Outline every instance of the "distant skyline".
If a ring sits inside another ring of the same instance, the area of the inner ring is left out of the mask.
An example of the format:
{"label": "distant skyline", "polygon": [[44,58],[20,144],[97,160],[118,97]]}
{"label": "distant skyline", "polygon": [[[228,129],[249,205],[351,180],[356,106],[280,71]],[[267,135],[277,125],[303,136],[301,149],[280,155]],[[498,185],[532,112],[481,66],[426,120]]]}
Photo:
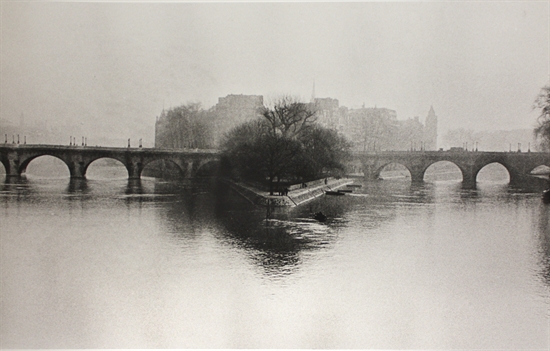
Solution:
{"label": "distant skyline", "polygon": [[541,87],[550,81],[550,3],[546,1],[434,2],[290,3],[130,3],[20,2],[2,1],[1,6],[0,118],[17,123],[22,112],[27,123],[45,120],[82,125],[91,137],[95,131],[111,129],[126,137],[143,137],[134,134],[150,126],[152,136],[156,117],[164,108],[197,101],[209,109],[219,98],[231,94],[263,95],[265,99],[291,93],[309,101],[315,81],[315,96],[337,98],[342,105],[352,108],[377,106],[397,110],[398,120],[419,116],[423,122],[432,105],[438,117],[440,136],[450,129],[505,130],[533,127],[537,114],[531,107]]}

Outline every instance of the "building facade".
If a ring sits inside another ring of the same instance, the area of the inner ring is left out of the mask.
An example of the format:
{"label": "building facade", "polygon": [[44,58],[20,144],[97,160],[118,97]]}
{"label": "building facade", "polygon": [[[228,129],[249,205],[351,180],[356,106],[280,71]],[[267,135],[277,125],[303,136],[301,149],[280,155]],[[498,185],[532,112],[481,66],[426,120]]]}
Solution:
{"label": "building facade", "polygon": [[433,106],[431,106],[425,121],[424,132],[424,149],[428,151],[433,151],[437,150],[437,136],[438,138],[437,131],[437,117],[433,108]]}
{"label": "building facade", "polygon": [[237,125],[260,116],[260,111],[263,106],[263,97],[258,95],[229,95],[225,97],[220,97],[217,104],[208,110],[204,110],[197,104],[189,104],[173,108],[167,111],[163,110],[156,120],[155,129],[155,147],[164,148],[214,148],[218,147],[223,135]]}
{"label": "building facade", "polygon": [[347,113],[347,108],[339,106],[339,102],[338,99],[328,98],[313,98],[310,106],[316,113],[317,122],[324,127],[337,130],[343,132],[344,120]]}
{"label": "building facade", "polygon": [[[309,107],[316,111],[317,121],[321,126],[339,131],[352,142],[354,150],[364,152],[398,150],[437,150],[437,118],[433,106],[430,109],[423,125],[418,117],[411,118],[404,120],[398,120],[396,111],[388,108],[366,107],[351,109],[339,105],[339,100],[332,98],[315,98],[313,95]],[[232,94],[225,97],[220,97],[217,104],[208,110],[197,111],[192,117],[198,117],[198,122],[191,118],[175,118],[170,115],[173,111],[163,111],[157,119],[155,132],[155,146],[160,147],[199,147],[204,146],[219,147],[223,135],[233,128],[247,121],[261,117],[261,111],[264,106],[263,95],[238,95]],[[183,129],[187,131],[178,133],[174,132]]]}
{"label": "building facade", "polygon": [[259,95],[241,95],[231,94],[224,97],[220,97],[217,104],[211,108],[208,112],[212,117],[214,124],[213,126],[214,144],[218,146],[224,134],[233,128],[247,121],[252,120],[261,116],[261,109],[264,107],[263,96]]}

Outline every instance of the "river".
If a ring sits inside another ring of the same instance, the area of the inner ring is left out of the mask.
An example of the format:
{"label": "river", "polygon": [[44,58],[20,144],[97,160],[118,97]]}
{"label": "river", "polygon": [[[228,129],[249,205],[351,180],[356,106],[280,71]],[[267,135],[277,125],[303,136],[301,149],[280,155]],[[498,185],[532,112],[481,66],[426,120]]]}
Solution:
{"label": "river", "polygon": [[[30,176],[25,180],[0,184],[1,348],[282,348],[549,349],[550,206],[541,203],[539,191],[512,188],[502,181],[481,181],[476,190],[462,189],[460,180],[443,177],[414,186],[405,177],[364,183],[351,194],[337,197],[324,196],[295,209],[267,212],[254,207],[212,180],[177,182],[146,178],[136,182],[119,175],[74,182],[65,177]],[[330,217],[324,224],[312,220],[310,213],[321,211]]]}

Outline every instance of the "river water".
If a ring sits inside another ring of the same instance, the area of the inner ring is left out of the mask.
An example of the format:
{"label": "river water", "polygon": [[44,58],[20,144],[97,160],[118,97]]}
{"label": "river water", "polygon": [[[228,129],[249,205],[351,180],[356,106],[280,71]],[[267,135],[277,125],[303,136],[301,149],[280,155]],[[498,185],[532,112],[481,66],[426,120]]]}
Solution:
{"label": "river water", "polygon": [[[538,191],[511,188],[503,181],[481,181],[476,190],[462,189],[459,179],[435,180],[416,185],[403,178],[366,183],[347,196],[319,198],[298,208],[270,213],[247,203],[223,186],[211,181],[173,182],[145,178],[135,183],[120,177],[71,181],[67,178],[30,177],[26,180],[0,184],[1,348],[284,348],[549,349],[550,206],[542,203]],[[315,210],[329,215],[329,221],[320,223],[310,219]]]}

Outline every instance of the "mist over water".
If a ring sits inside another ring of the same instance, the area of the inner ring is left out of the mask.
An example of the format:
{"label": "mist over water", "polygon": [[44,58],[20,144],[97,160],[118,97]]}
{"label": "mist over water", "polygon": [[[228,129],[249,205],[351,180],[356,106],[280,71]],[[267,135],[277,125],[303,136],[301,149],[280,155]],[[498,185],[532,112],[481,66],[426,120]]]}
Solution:
{"label": "mist over water", "polygon": [[[507,174],[498,174],[498,169],[479,176],[476,190],[464,189],[452,169],[426,174],[426,182],[414,186],[407,177],[388,172],[381,175],[388,180],[366,183],[346,196],[322,197],[295,209],[274,210],[266,221],[266,209],[254,207],[214,181],[164,181],[146,177],[139,181],[127,181],[124,168],[97,165],[95,170],[90,167],[88,180],[74,181],[65,176],[43,177],[30,163],[26,179],[0,184],[1,249],[1,347],[6,348],[273,348],[423,348],[508,349],[548,347],[548,287],[550,283],[550,207],[540,201],[540,189],[513,188],[507,185]],[[324,224],[310,219],[315,211],[321,211],[330,217]]]}

